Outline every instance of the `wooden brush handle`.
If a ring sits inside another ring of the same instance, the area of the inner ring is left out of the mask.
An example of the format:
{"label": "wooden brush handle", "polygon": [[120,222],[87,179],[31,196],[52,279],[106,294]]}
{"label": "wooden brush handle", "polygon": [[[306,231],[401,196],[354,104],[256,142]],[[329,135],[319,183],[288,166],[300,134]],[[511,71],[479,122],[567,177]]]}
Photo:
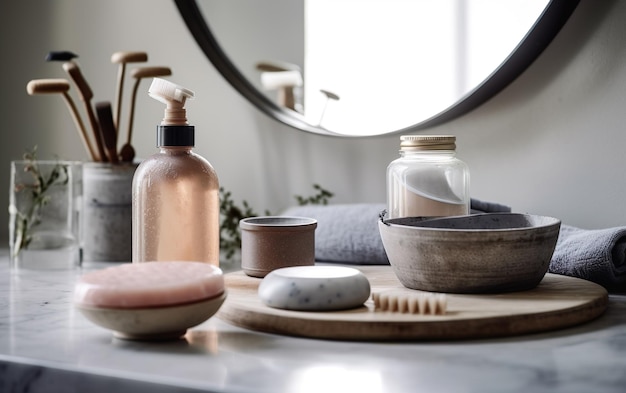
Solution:
{"label": "wooden brush handle", "polygon": [[65,79],[36,79],[28,82],[27,87],[27,91],[29,95],[42,94],[63,93],[68,91],[70,87],[69,82]]}
{"label": "wooden brush handle", "polygon": [[63,64],[64,70],[70,75],[72,79],[75,83],[79,91],[80,96],[82,101],[90,101],[93,97],[93,93],[90,87],[83,76],[79,68],[74,62],[68,62]]}
{"label": "wooden brush handle", "polygon": [[102,137],[109,161],[114,164],[119,162],[116,145],[117,145],[117,133],[113,121],[112,111],[110,102],[105,101],[96,103],[96,111],[98,115]]}

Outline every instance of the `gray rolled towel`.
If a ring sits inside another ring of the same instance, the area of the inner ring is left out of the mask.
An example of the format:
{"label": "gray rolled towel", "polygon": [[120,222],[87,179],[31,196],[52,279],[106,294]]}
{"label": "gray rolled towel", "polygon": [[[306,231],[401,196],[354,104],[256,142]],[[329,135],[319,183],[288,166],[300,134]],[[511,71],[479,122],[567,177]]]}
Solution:
{"label": "gray rolled towel", "polygon": [[[299,216],[315,218],[318,222],[315,237],[315,257],[317,261],[350,264],[365,264],[370,265],[389,264],[380,236],[377,223],[379,214],[386,206],[382,203],[377,204],[344,204],[296,206],[287,209],[281,214],[288,216]],[[472,199],[471,204],[472,213],[491,212],[510,212],[510,207],[504,205]]]}
{"label": "gray rolled towel", "polygon": [[[282,215],[302,216],[314,218],[318,221],[315,237],[315,254],[316,261],[347,264],[380,265],[389,263],[379,234],[377,221],[380,212],[385,208],[385,204],[334,204],[332,205],[312,205],[292,207],[283,212]],[[626,227],[591,230],[587,230],[561,224],[560,234],[549,268],[550,273],[561,274],[581,278],[600,284],[612,292],[626,292]],[[508,206],[472,199],[471,213],[492,212],[511,212]]]}
{"label": "gray rolled towel", "polygon": [[314,218],[318,221],[315,235],[315,257],[316,261],[352,264],[389,264],[378,230],[377,222],[379,213],[385,208],[385,204],[333,204],[331,205],[309,205],[293,207],[286,210],[281,214],[288,216],[300,216]]}
{"label": "gray rolled towel", "polygon": [[615,292],[626,292],[626,227],[618,227],[602,229],[588,230],[577,228],[572,226],[562,225],[556,247],[549,268],[550,273],[561,274],[585,279],[600,284],[610,291]]}

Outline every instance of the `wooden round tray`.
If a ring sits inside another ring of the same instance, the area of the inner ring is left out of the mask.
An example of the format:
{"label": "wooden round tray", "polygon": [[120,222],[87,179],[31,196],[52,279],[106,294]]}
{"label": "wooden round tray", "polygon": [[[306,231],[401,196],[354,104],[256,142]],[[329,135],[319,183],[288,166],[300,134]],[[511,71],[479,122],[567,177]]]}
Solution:
{"label": "wooden round tray", "polygon": [[[383,341],[470,339],[509,336],[560,329],[592,320],[604,312],[608,303],[608,293],[603,287],[585,280],[559,275],[547,274],[540,284],[532,290],[502,294],[468,295],[447,294],[447,312],[443,315],[421,315],[375,310],[371,298],[361,307],[351,310],[327,312],[305,312],[276,309],[265,306],[257,296],[258,286],[262,279],[250,277],[240,271],[224,275],[229,296],[216,315],[221,319],[238,326],[264,332],[305,337],[342,340]],[[405,291],[413,291],[402,286],[396,278],[390,266],[357,266],[369,279],[373,292],[390,289]]]}

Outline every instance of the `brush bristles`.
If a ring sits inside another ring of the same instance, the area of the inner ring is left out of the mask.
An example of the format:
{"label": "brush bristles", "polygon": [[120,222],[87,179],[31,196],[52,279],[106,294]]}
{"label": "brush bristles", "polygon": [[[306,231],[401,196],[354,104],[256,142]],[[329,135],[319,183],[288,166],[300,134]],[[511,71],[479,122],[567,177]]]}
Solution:
{"label": "brush bristles", "polygon": [[447,300],[445,294],[437,293],[375,293],[372,294],[372,299],[374,302],[375,310],[414,314],[421,314],[442,315],[446,313],[447,305]]}

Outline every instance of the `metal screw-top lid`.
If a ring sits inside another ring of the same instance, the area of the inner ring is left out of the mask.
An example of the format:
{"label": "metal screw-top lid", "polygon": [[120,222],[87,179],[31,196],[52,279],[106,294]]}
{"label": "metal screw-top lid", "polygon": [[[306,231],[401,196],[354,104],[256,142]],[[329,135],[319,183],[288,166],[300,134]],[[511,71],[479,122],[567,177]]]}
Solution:
{"label": "metal screw-top lid", "polygon": [[457,137],[450,135],[404,135],[400,137],[401,141],[401,151],[433,150],[455,150],[456,148],[455,142]]}

